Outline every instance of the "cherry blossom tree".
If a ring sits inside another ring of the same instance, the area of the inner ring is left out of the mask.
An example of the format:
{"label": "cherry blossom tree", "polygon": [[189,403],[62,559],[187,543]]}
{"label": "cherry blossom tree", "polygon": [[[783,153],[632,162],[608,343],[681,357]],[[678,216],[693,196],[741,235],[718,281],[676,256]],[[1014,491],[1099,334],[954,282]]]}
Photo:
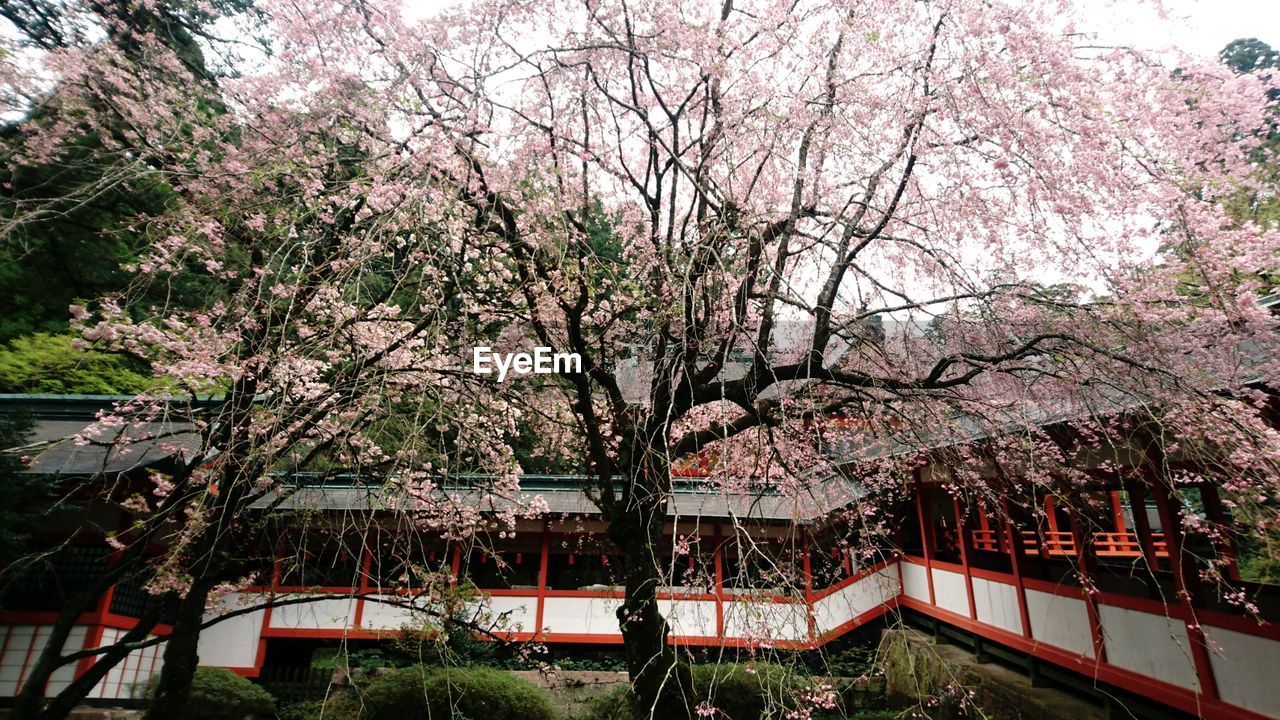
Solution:
{"label": "cherry blossom tree", "polygon": [[[726,494],[778,487],[801,503],[814,478],[840,471],[887,492],[939,446],[982,439],[952,458],[953,486],[996,493],[990,468],[1067,483],[1074,444],[1174,448],[1201,456],[1204,479],[1228,480],[1234,503],[1266,527],[1275,527],[1277,438],[1267,419],[1277,320],[1257,300],[1274,274],[1280,233],[1228,217],[1216,201],[1248,186],[1266,94],[1258,78],[1194,59],[1099,47],[1076,27],[1072,3],[884,0],[877,2],[478,2],[413,19],[395,5],[349,1],[264,3],[267,48],[206,92],[162,45],[151,46],[145,66],[102,45],[5,71],[37,83],[56,73],[61,120],[29,138],[27,157],[49,158],[75,133],[108,127],[122,172],[160,174],[182,198],[166,213],[138,219],[154,240],[135,268],[140,286],[180,276],[206,279],[209,303],[197,309],[138,307],[112,297],[72,312],[86,342],[146,358],[174,392],[224,395],[222,410],[193,422],[204,439],[182,487],[207,488],[175,545],[200,558],[234,523],[238,508],[274,488],[269,472],[327,459],[385,474],[432,519],[451,514],[431,505],[438,471],[481,466],[505,478],[494,494],[518,493],[513,446],[522,432],[546,455],[586,458],[584,491],[603,513],[621,557],[626,596],[617,614],[636,698],[658,718],[690,715],[689,681],[656,600],[665,560],[657,555],[674,473],[692,464]],[[509,379],[469,372],[472,347],[528,351],[534,344],[579,354],[583,372]],[[208,581],[176,571],[165,572],[197,616]],[[851,515],[874,529],[878,507],[854,504]],[[158,509],[172,491],[141,498]],[[1043,428],[1070,425],[1071,441]]]}
{"label": "cherry blossom tree", "polygon": [[[157,601],[128,635],[108,650],[51,705],[41,711],[45,682],[57,668],[86,656],[63,648],[73,623],[109,585],[144,571],[149,593],[176,604],[173,631],[165,638],[165,669],[150,713],[169,718],[184,706],[207,609],[230,590],[271,579],[249,573],[229,576],[247,546],[266,550],[264,519],[289,496],[296,470],[375,475],[401,491],[398,509],[426,529],[447,534],[474,532],[490,498],[504,498],[497,521],[514,518],[520,506],[507,436],[511,412],[500,397],[479,405],[458,401],[455,363],[440,347],[466,320],[456,305],[456,284],[463,279],[462,258],[424,207],[430,200],[391,189],[416,183],[393,169],[393,181],[344,129],[357,119],[301,107],[263,107],[253,122],[229,110],[214,81],[142,23],[119,33],[116,13],[98,15],[109,35],[128,39],[51,48],[34,67],[26,57],[12,71],[28,97],[40,97],[40,122],[25,126],[12,162],[57,164],[87,134],[99,138],[99,174],[63,197],[26,198],[8,225],[12,231],[118,184],[139,180],[166,183],[174,199],[161,213],[137,217],[137,229],[151,240],[130,268],[133,284],[126,292],[71,307],[72,325],[89,345],[137,359],[154,369],[155,390],[113,407],[76,440],[118,461],[131,455],[167,459],[168,470],[83,489],[129,513],[133,523],[108,538],[116,553],[109,571],[69,603],[25,682],[15,713],[24,717],[65,713],[131,650],[145,645],[164,604]],[[438,487],[444,471],[487,471],[494,478],[474,504],[454,506]],[[57,83],[41,92],[44,70],[55,70]],[[156,542],[166,547],[160,558],[146,555]]]}

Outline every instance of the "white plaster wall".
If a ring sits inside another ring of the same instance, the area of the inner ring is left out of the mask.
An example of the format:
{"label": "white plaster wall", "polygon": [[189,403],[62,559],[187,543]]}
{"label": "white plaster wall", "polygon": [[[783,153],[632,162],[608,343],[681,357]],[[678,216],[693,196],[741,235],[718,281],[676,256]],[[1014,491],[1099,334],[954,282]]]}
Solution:
{"label": "white plaster wall", "polygon": [[671,626],[673,635],[680,636],[713,637],[717,635],[716,618],[716,602],[712,600],[669,600],[659,600],[659,609]]}
{"label": "white plaster wall", "polygon": [[900,565],[902,575],[903,591],[907,596],[926,603],[930,601],[927,570],[924,566],[903,561]]}
{"label": "white plaster wall", "polygon": [[476,606],[474,610],[478,611],[477,622],[491,628],[495,632],[536,632],[537,597],[488,596],[482,606]]}
{"label": "white plaster wall", "polygon": [[898,596],[898,567],[895,563],[815,602],[813,610],[816,630],[820,636]]}
{"label": "white plaster wall", "polygon": [[797,602],[768,602],[743,598],[724,602],[724,633],[726,638],[771,641],[799,641],[808,639],[808,618],[805,604]]}
{"label": "white plaster wall", "polygon": [[[252,612],[223,620],[203,631],[200,635],[198,649],[200,664],[204,666],[236,668],[255,667],[258,648],[265,617],[265,610],[257,610]],[[247,605],[261,600],[260,596],[243,598]],[[226,607],[233,608],[238,606],[237,599],[229,599]],[[205,615],[206,620],[214,619],[215,615]],[[285,608],[276,608],[273,613],[278,612]]]}
{"label": "white plaster wall", "polygon": [[1276,682],[1280,670],[1280,640],[1212,626],[1202,626],[1209,640],[1211,664],[1221,698],[1225,701],[1271,717],[1280,718],[1280,682]]}
{"label": "white plaster wall", "polygon": [[30,625],[15,625],[5,627],[3,654],[0,658],[0,694],[9,697],[16,695],[23,676],[28,657],[34,658],[42,646],[47,635],[47,628],[42,635],[37,636],[38,626]]}
{"label": "white plaster wall", "polygon": [[[112,668],[90,693],[89,697],[109,699],[133,698],[140,694],[151,677],[158,674],[163,664],[163,655],[164,645],[162,643],[132,652],[122,661]],[[101,644],[106,645],[116,642],[125,634],[124,630],[104,629]],[[66,683],[72,678],[67,676]]]}
{"label": "white plaster wall", "polygon": [[[297,604],[274,607],[270,621],[270,627],[280,629],[348,629],[353,625],[356,601],[349,597],[338,597]],[[281,596],[281,599],[291,598],[296,596]]]}
{"label": "white plaster wall", "polygon": [[968,595],[964,575],[957,573],[937,568],[933,568],[934,593],[937,606],[967,618],[970,613]]}
{"label": "white plaster wall", "polygon": [[1199,687],[1185,622],[1180,619],[1107,605],[1100,605],[1098,609],[1108,663],[1197,692]]}
{"label": "white plaster wall", "polygon": [[618,623],[615,612],[622,600],[618,598],[576,597],[546,597],[543,614],[543,627],[553,633],[595,634],[614,635],[619,634]]}
{"label": "white plaster wall", "polygon": [[[22,625],[0,626],[0,644],[5,648],[0,658],[0,696],[11,697],[16,695],[25,676],[25,668],[33,664],[44,647],[51,630],[51,626]],[[82,648],[88,632],[87,626],[76,626],[70,631],[65,647],[69,650]],[[75,664],[61,668],[55,672],[50,681],[52,687],[62,688],[74,678]]]}
{"label": "white plaster wall", "polygon": [[407,625],[412,626],[414,622],[413,613],[410,609],[367,599],[363,607],[361,628],[372,630],[397,630]]}
{"label": "white plaster wall", "polygon": [[983,578],[972,578],[976,616],[979,621],[1020,635],[1023,631],[1016,586],[1010,584],[991,581]]}
{"label": "white plaster wall", "polygon": [[1026,598],[1033,639],[1090,658],[1094,657],[1092,637],[1086,605],[1082,599],[1063,596],[1026,588]]}

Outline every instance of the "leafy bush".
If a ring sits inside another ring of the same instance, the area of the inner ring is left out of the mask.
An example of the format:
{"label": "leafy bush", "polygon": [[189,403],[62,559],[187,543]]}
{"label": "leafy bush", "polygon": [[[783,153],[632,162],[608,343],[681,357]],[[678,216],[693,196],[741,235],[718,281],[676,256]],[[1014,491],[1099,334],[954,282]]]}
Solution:
{"label": "leafy bush", "polygon": [[[748,665],[729,662],[720,665],[712,664],[690,666],[694,681],[694,700],[702,711],[717,720],[772,720],[787,717],[809,717],[818,720],[846,717],[841,708],[840,694],[835,687],[822,687],[822,680],[795,672],[781,665],[758,662]],[[632,702],[630,688],[622,685],[591,700],[579,716],[579,720],[646,720],[649,716]],[[893,716],[892,711],[858,710],[846,716],[851,719],[879,720]]]}
{"label": "leafy bush", "polygon": [[0,392],[15,393],[75,394],[129,394],[144,391],[155,386],[157,382],[126,358],[95,351],[76,349],[72,335],[37,334],[13,339],[7,346],[0,346]]}
{"label": "leafy bush", "polygon": [[[222,668],[202,668],[197,669],[194,675],[186,716],[187,720],[243,720],[248,717],[267,718],[274,716],[276,708],[275,698],[266,690],[229,670]],[[155,695],[158,677],[146,686],[145,696],[149,698]]]}
{"label": "leafy bush", "polygon": [[535,686],[500,670],[483,667],[459,668],[444,668],[419,665],[387,673],[376,678],[361,688],[359,694],[363,709],[360,720],[380,720],[466,718],[474,720],[495,720],[499,718],[515,718],[519,720],[556,720],[556,714],[546,695]]}
{"label": "leafy bush", "polygon": [[[814,719],[826,717],[825,711],[816,707],[809,694],[813,683],[810,678],[796,675],[781,665],[766,663],[740,664],[695,664],[691,667],[695,694],[694,701],[704,708],[713,708],[715,720],[762,720],[787,717],[789,712],[805,708]],[[645,720],[649,715],[634,706],[628,687],[621,686],[591,700],[579,720]],[[829,716],[840,717],[834,710]]]}
{"label": "leafy bush", "polygon": [[317,720],[323,716],[327,718],[333,717],[331,713],[325,712],[325,702],[321,700],[300,700],[281,705],[276,715],[276,720]]}
{"label": "leafy bush", "polygon": [[361,703],[355,692],[349,689],[339,689],[332,692],[322,699],[297,700],[282,705],[276,715],[276,720],[366,720],[369,716],[362,713]]}
{"label": "leafy bush", "polygon": [[803,680],[779,665],[767,663],[739,664],[695,665],[692,669],[695,689],[700,702],[705,702],[719,711],[718,716],[738,720],[752,720],[785,716],[785,710],[796,708],[798,697],[805,687]]}
{"label": "leafy bush", "polygon": [[582,713],[578,716],[577,720],[641,720],[642,716],[635,708],[631,700],[630,689],[628,685],[620,685],[588,701]]}

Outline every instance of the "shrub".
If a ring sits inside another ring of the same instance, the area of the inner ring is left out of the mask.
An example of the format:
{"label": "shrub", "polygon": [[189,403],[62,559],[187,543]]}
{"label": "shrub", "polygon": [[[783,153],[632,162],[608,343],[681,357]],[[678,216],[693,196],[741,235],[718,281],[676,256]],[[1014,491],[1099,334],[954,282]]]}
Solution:
{"label": "shrub", "polygon": [[359,700],[351,690],[335,690],[322,699],[299,700],[282,705],[276,715],[276,720],[360,720],[369,716],[363,715]]}
{"label": "shrub", "polygon": [[[275,715],[276,699],[266,690],[229,670],[222,668],[202,668],[197,669],[193,678],[190,697],[187,709],[186,720],[243,720],[249,717],[266,719]],[[158,683],[158,676],[146,685],[145,698],[153,697]]]}
{"label": "shrub", "polygon": [[276,720],[316,720],[324,715],[330,717],[325,711],[325,703],[321,700],[300,700],[282,704],[276,715]]}
{"label": "shrub", "polygon": [[732,720],[753,720],[785,716],[785,710],[797,707],[796,696],[805,688],[805,683],[780,665],[765,663],[742,664],[728,663],[724,664],[695,665],[692,670],[695,690],[699,701],[704,701],[719,711],[719,717],[726,717]]}
{"label": "shrub", "polygon": [[546,695],[535,686],[500,670],[485,667],[443,668],[419,665],[391,672],[376,678],[361,689],[360,698],[363,705],[361,720],[380,720],[466,718],[474,720],[495,720],[499,718],[514,718],[520,720],[556,720],[555,712]]}
{"label": "shrub", "polygon": [[[790,710],[807,710],[811,718],[840,717],[840,712],[816,709],[814,704],[803,697],[813,684],[811,679],[796,675],[780,665],[767,663],[739,664],[695,664],[691,668],[694,685],[695,702],[715,709],[714,720],[762,720],[787,717]],[[621,686],[599,696],[588,703],[579,720],[647,720],[647,713],[638,710],[632,702],[628,686]],[[805,716],[803,711],[796,716]]]}
{"label": "shrub", "polygon": [[123,357],[90,350],[77,349],[70,334],[59,335],[39,334],[17,338],[0,348],[0,391],[11,393],[48,393],[129,394],[145,391],[156,386],[157,382],[146,374],[146,369]]}
{"label": "shrub", "polygon": [[641,720],[641,715],[637,712],[631,699],[629,685],[620,685],[588,701],[576,720]]}

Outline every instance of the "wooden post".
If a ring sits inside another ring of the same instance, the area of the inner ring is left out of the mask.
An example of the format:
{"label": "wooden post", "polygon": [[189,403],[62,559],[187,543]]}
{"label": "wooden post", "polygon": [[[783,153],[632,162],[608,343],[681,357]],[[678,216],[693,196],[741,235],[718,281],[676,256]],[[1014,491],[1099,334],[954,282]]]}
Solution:
{"label": "wooden post", "polygon": [[1183,549],[1181,500],[1173,495],[1169,487],[1163,482],[1155,481],[1153,485],[1153,492],[1159,513],[1173,578],[1178,592],[1188,600],[1192,606],[1203,607],[1203,598],[1200,585],[1200,579],[1193,566],[1185,562],[1182,553]]}
{"label": "wooden post", "polygon": [[1097,606],[1097,595],[1099,591],[1093,582],[1096,575],[1096,566],[1092,548],[1083,519],[1077,509],[1084,504],[1080,494],[1072,492],[1070,502],[1066,508],[1070,524],[1072,539],[1075,550],[1077,569],[1082,581],[1087,614],[1090,626],[1095,659],[1100,662],[1106,662],[1106,651],[1103,631]]}
{"label": "wooden post", "polygon": [[717,637],[724,638],[724,612],[723,573],[723,555],[721,526],[717,523],[714,527],[714,554],[713,558],[715,579],[714,590],[716,609],[716,619]]}
{"label": "wooden post", "polygon": [[550,521],[544,521],[543,525],[537,587],[537,603],[536,607],[534,637],[540,637],[544,629],[544,609],[548,584],[549,551],[550,539]]}
{"label": "wooden post", "polygon": [[1011,567],[1015,583],[1023,636],[1030,639],[1032,635],[1030,619],[1023,579],[1024,561],[1024,549],[1019,528],[1014,523],[1007,498],[1001,499],[1005,531],[1009,540],[1008,551],[1010,555]]}
{"label": "wooden post", "polygon": [[[1146,509],[1146,497],[1143,485],[1130,478],[1126,478],[1123,482],[1133,516],[1134,527],[1142,552],[1150,573],[1154,576],[1160,569],[1159,559],[1155,550],[1154,541],[1150,524]],[[1156,588],[1151,588],[1153,597],[1157,595]]]}
{"label": "wooden post", "polygon": [[956,520],[957,538],[964,575],[970,619],[977,620],[972,579],[969,562],[970,535],[958,498],[953,497],[953,510]]}
{"label": "wooden post", "polygon": [[1046,494],[1044,504],[1048,526],[1049,542],[1042,544],[1043,551],[1042,556],[1050,556],[1053,554],[1052,549],[1059,546],[1058,534],[1060,530],[1058,525],[1056,512],[1057,508],[1056,499],[1052,494]]}
{"label": "wooden post", "polygon": [[802,531],[802,537],[806,540],[801,549],[804,587],[804,595],[809,636],[811,642],[817,642],[816,620],[813,609],[813,591],[811,557],[810,549],[811,543],[807,533]]}
{"label": "wooden post", "polygon": [[[1220,528],[1226,529],[1228,525],[1217,486],[1210,484],[1203,484],[1199,487],[1202,500],[1208,519]],[[1237,559],[1237,553],[1234,540],[1229,534],[1214,545],[1216,551],[1222,554],[1227,578],[1232,581],[1239,581],[1240,577]]]}
{"label": "wooden post", "polygon": [[1165,542],[1179,602],[1182,606],[1191,653],[1200,688],[1200,694],[1207,699],[1217,700],[1219,695],[1212,667],[1207,639],[1196,617],[1196,608],[1203,605],[1199,580],[1194,568],[1183,562],[1182,549],[1181,500],[1175,496],[1163,470],[1163,452],[1153,439],[1150,452],[1157,457],[1148,459],[1147,472],[1160,515]]}
{"label": "wooden post", "polygon": [[932,551],[933,543],[932,522],[926,522],[926,506],[924,500],[925,487],[920,483],[921,473],[917,468],[913,473],[915,480],[915,489],[918,520],[921,527],[921,538],[926,570],[927,583],[930,605],[936,605],[936,600],[932,572]]}
{"label": "wooden post", "polygon": [[1110,490],[1108,493],[1111,504],[1114,525],[1116,533],[1123,533],[1127,531],[1127,526],[1124,519],[1123,509],[1118,490]]}

